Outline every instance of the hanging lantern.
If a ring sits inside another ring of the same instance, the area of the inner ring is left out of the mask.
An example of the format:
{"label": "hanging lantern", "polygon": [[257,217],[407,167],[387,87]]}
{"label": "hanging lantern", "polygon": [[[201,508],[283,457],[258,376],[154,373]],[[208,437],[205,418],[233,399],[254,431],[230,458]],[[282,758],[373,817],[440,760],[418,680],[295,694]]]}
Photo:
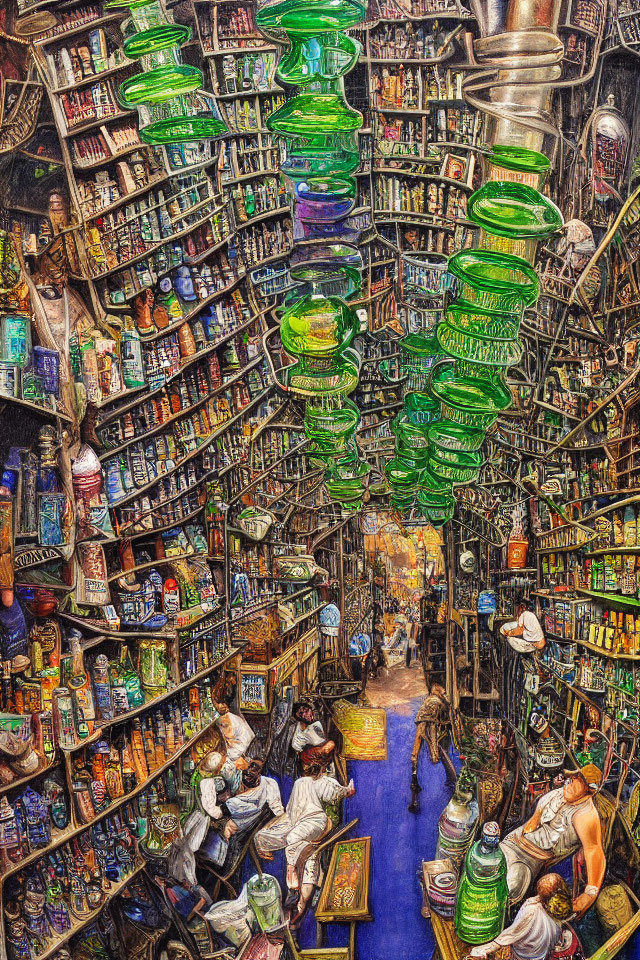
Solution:
{"label": "hanging lantern", "polygon": [[437,341],[448,358],[436,364],[430,377],[430,389],[434,397],[440,400],[442,419],[430,428],[429,438],[433,445],[429,465],[434,476],[452,483],[466,484],[477,478],[481,462],[478,452],[484,433],[512,403],[511,391],[505,381],[506,369],[520,361],[523,349],[517,338],[524,308],[533,306],[538,297],[539,283],[533,266],[538,242],[547,238],[562,226],[562,217],[557,207],[537,190],[549,165],[541,154],[520,147],[496,146],[487,161],[489,180],[469,198],[467,216],[481,228],[479,249],[459,251],[449,262],[449,271],[455,282],[455,293],[436,332]]}

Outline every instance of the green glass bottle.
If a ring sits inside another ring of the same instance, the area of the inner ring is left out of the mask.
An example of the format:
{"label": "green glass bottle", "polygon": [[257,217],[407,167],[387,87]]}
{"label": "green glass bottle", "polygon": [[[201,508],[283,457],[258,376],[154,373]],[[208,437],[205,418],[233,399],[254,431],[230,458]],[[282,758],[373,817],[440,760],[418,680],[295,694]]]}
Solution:
{"label": "green glass bottle", "polygon": [[503,930],[508,897],[506,860],[499,846],[500,839],[499,826],[494,822],[488,822],[483,827],[482,838],[473,845],[467,854],[457,896],[455,920],[455,931],[462,941],[471,944],[483,944],[489,942]]}

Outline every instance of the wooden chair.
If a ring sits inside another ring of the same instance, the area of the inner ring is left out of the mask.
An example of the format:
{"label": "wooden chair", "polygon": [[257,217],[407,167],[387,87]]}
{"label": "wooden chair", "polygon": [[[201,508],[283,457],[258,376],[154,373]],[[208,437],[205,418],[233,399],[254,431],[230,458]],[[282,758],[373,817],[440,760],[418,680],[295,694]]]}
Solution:
{"label": "wooden chair", "polygon": [[197,866],[214,878],[214,886],[210,895],[214,902],[219,898],[221,887],[225,887],[229,895],[228,899],[237,899],[238,893],[232,880],[241,867],[248,852],[256,866],[261,870],[253,842],[256,833],[274,819],[273,815],[269,809],[265,808],[252,829],[248,831],[231,862],[224,868],[216,869],[204,856],[196,855]]}

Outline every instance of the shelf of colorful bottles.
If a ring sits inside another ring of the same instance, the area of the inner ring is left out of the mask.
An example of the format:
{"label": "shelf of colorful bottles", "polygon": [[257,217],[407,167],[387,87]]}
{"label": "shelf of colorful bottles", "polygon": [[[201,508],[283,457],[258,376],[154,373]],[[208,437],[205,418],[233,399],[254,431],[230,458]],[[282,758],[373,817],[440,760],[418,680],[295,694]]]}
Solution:
{"label": "shelf of colorful bottles", "polygon": [[594,591],[581,588],[577,588],[576,593],[601,601],[607,605],[611,605],[615,604],[629,608],[640,609],[640,599],[629,596],[622,595],[600,591]]}
{"label": "shelf of colorful bottles", "polygon": [[[232,386],[251,370],[258,366],[263,360],[263,356],[256,356],[246,366],[236,373],[226,381],[210,391],[188,407],[183,407],[170,417],[145,431],[144,440],[161,432],[165,428],[189,415],[203,404]],[[98,456],[101,462],[121,453],[133,444],[140,442],[140,437],[135,435],[114,448],[108,449]],[[194,357],[189,358],[190,363],[214,351],[220,345],[216,343]],[[145,401],[163,390],[165,383],[160,388],[144,395]],[[178,373],[183,372],[182,368]]]}
{"label": "shelf of colorful bottles", "polygon": [[108,115],[87,120],[83,123],[79,123],[70,127],[66,127],[61,124],[60,130],[60,134],[64,139],[88,132],[104,124],[134,116],[136,112],[135,110],[118,110],[118,111]]}
{"label": "shelf of colorful bottles", "polygon": [[465,181],[456,179],[436,173],[421,173],[406,171],[400,168],[387,166],[381,167],[375,166],[372,171],[373,174],[385,174],[414,179],[423,179],[447,184],[466,191],[470,193],[473,192],[473,187]]}
{"label": "shelf of colorful bottles", "polygon": [[617,547],[604,547],[585,551],[586,557],[605,555],[636,555],[640,554],[640,546],[634,546],[628,547],[621,546]]}
{"label": "shelf of colorful bottles", "polygon": [[[122,196],[108,204],[93,211],[84,209],[89,201],[80,199],[79,204],[82,219],[85,224],[95,219],[103,217],[116,210],[121,206],[136,200],[154,188],[170,180],[168,173],[162,173],[147,182],[142,186]],[[119,222],[118,227],[134,221],[143,215],[155,210],[177,198],[185,190],[176,194],[172,194],[165,200],[159,201],[128,217],[125,221]]]}
{"label": "shelf of colorful bottles", "polygon": [[631,654],[617,651],[574,637],[570,638],[566,638],[545,629],[545,636],[557,642],[571,643],[585,648],[594,653],[608,658],[620,660],[640,661],[640,654]]}
{"label": "shelf of colorful bottles", "polygon": [[13,864],[5,871],[0,880],[3,884],[7,877],[18,873],[67,842],[79,836],[148,789],[151,784],[175,764],[180,757],[193,747],[202,736],[213,728],[216,720],[212,720],[191,736],[167,761],[150,773],[148,777],[128,794],[115,800],[102,811],[94,816],[90,822],[76,826],[68,827],[64,830],[58,831],[56,835],[46,847],[33,851],[19,863]]}
{"label": "shelf of colorful bottles", "polygon": [[[195,449],[186,455],[171,468],[142,487],[130,492],[124,497],[109,505],[115,508],[128,504],[143,495],[159,483],[170,476],[187,463],[205,450],[220,436],[224,433],[246,413],[252,408],[267,397],[270,392],[270,386],[260,393],[241,410],[226,420],[208,436],[206,440]],[[204,476],[211,476],[216,473],[215,467]],[[186,491],[182,490],[176,497],[183,495]],[[198,479],[198,483],[202,482],[204,477]],[[167,500],[162,502],[171,502]]]}
{"label": "shelf of colorful bottles", "polygon": [[[127,570],[120,570],[113,574],[109,574],[108,582],[112,583],[122,579],[153,568],[159,566],[190,559],[199,560],[207,560],[207,554],[193,551],[185,551],[135,565]],[[154,536],[157,531],[155,529],[147,531],[150,537]]]}
{"label": "shelf of colorful bottles", "polygon": [[[95,281],[106,278],[116,272],[132,265],[153,255],[163,248],[188,235],[204,225],[218,213],[225,210],[224,205],[218,205],[215,209],[208,211],[206,215],[187,227],[168,236],[153,244],[145,250],[124,261],[118,263],[115,267],[92,274],[89,279]],[[226,242],[232,234],[230,233],[216,243],[220,245]],[[98,260],[88,260],[90,267],[92,263],[98,266]],[[91,241],[86,237],[87,246],[92,246]],[[192,264],[198,261],[189,258],[188,263]],[[212,252],[214,248],[208,248],[206,252],[208,254]],[[166,270],[174,269],[175,264]]]}
{"label": "shelf of colorful bottles", "polygon": [[236,223],[236,229],[239,230],[253,225],[273,216],[286,215],[290,214],[291,210],[290,206],[285,206],[281,207],[277,207],[263,212],[243,221],[239,219]]}
{"label": "shelf of colorful bottles", "polygon": [[[244,269],[239,269],[234,279],[202,300],[190,311],[177,321],[151,334],[141,334],[142,343],[149,343],[162,338],[180,329],[184,324],[197,317],[203,309],[234,290],[245,277]],[[220,339],[216,341],[216,345],[223,342],[239,330],[234,330],[224,334],[220,334]],[[142,292],[149,287],[141,289],[138,293]],[[189,361],[195,358],[184,358]],[[257,314],[256,319],[262,314]],[[244,329],[244,323],[240,329]],[[212,250],[208,253],[216,252]]]}
{"label": "shelf of colorful bottles", "polygon": [[127,10],[123,9],[116,12],[104,15],[98,18],[90,19],[71,27],[65,30],[66,24],[61,24],[53,28],[44,35],[34,38],[31,42],[37,47],[42,47],[52,42],[67,39],[81,34],[87,31],[111,24],[115,24],[123,19],[127,14]]}
{"label": "shelf of colorful bottles", "polygon": [[44,952],[35,956],[33,960],[49,960],[71,939],[83,930],[97,919],[106,905],[122,892],[133,879],[145,869],[146,864],[143,862],[136,865],[132,872],[120,881],[113,884],[110,890],[106,891],[102,903],[83,919],[76,922],[64,933],[52,940]]}
{"label": "shelf of colorful bottles", "polygon": [[[162,703],[173,696],[191,687],[223,667],[241,652],[242,646],[237,646],[231,648],[226,654],[217,661],[170,688],[162,693],[148,700],[140,706],[125,712],[109,720],[102,722],[91,735],[70,747],[60,747],[64,755],[71,754],[102,739],[106,730],[137,717]],[[202,619],[212,614],[216,610],[212,610],[203,615]],[[183,630],[190,629],[194,624],[190,624],[188,628],[184,626]],[[13,783],[11,787],[19,785]]]}
{"label": "shelf of colorful bottles", "polygon": [[[133,300],[146,290],[153,289],[159,279],[181,266],[195,266],[227,244],[233,235],[231,230],[227,235],[208,247],[200,254],[184,257],[180,264],[172,263],[162,270],[154,270],[155,278],[150,284],[137,287],[128,293],[122,292],[123,303],[113,304],[108,302],[104,305],[107,312],[131,310],[128,302]],[[182,325],[183,322],[197,316],[203,306],[207,305],[209,298],[206,301],[200,301],[193,311],[172,325],[145,336],[141,335],[141,339],[147,342],[161,337]],[[214,300],[230,290],[245,276],[245,270],[239,268],[232,282],[219,289],[210,296]],[[105,276],[113,275],[120,269],[119,265],[108,272]],[[127,269],[132,261],[127,261],[123,269]],[[141,259],[147,256],[148,250]],[[160,245],[164,245],[165,241]]]}
{"label": "shelf of colorful bottles", "polygon": [[133,65],[135,61],[125,60],[116,65],[95,74],[85,76],[75,81],[71,84],[57,87],[51,87],[49,92],[55,95],[59,95],[67,93],[94,82],[116,75],[124,69]]}
{"label": "shelf of colorful bottles", "polygon": [[[105,621],[98,622],[89,618],[78,616],[59,610],[56,615],[76,627],[81,628],[100,635],[95,643],[91,642],[91,646],[96,646],[105,639],[125,640],[146,638],[158,638],[171,639],[175,636],[173,631],[165,629],[154,631],[141,630],[137,631],[122,631],[108,629]],[[89,649],[88,645],[82,649]]]}

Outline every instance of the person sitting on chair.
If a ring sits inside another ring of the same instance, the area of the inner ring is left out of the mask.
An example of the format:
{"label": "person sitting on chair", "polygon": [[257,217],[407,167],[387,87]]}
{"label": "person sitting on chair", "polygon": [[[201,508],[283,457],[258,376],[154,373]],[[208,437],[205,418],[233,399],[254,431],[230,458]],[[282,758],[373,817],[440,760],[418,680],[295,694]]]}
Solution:
{"label": "person sitting on chair", "polygon": [[600,784],[601,772],[594,764],[589,764],[579,770],[566,770],[564,785],[545,794],[539,799],[532,817],[522,826],[511,832],[499,845],[507,861],[507,881],[511,903],[516,903],[523,899],[533,881],[551,863],[573,855],[582,849],[587,872],[587,887],[573,902],[573,910],[581,916],[594,903],[605,875],[606,861],[602,843],[601,821],[592,797]]}
{"label": "person sitting on chair", "polygon": [[292,748],[300,757],[303,767],[316,763],[320,764],[326,768],[332,763],[335,747],[334,741],[327,739],[321,722],[316,720],[314,711],[310,704],[303,701],[299,701],[293,705],[293,717],[297,722],[291,744]]}
{"label": "person sitting on chair", "polygon": [[251,727],[241,715],[232,713],[225,703],[214,703],[219,715],[216,722],[225,742],[227,757],[240,769],[246,766],[245,754],[255,735]]}
{"label": "person sitting on chair", "polygon": [[[286,881],[289,890],[288,905],[292,906],[298,899],[298,910],[291,924],[297,924],[303,916],[319,877],[320,868],[317,856],[307,850],[310,844],[316,844],[331,832],[332,824],[325,811],[325,805],[356,794],[352,780],[346,787],[324,773],[320,763],[309,767],[303,776],[296,780],[285,812],[275,820],[261,829],[255,836],[255,845],[259,856],[266,860],[272,860],[274,851],[284,849],[287,866]],[[304,862],[299,877],[298,869],[301,858]]]}
{"label": "person sitting on chair", "polygon": [[213,822],[200,849],[200,853],[220,867],[229,859],[233,859],[236,851],[243,840],[259,821],[264,810],[268,807],[276,818],[284,813],[279,787],[275,779],[262,775],[263,761],[259,759],[250,759],[246,770],[242,770],[240,787],[233,793],[219,794],[210,789],[202,789],[208,781],[202,781],[200,793],[200,805]]}
{"label": "person sitting on chair", "polygon": [[501,630],[512,648],[521,653],[531,653],[544,649],[545,645],[544,631],[536,615],[531,609],[529,601],[523,598],[517,603],[516,612],[517,620],[504,624]]}

